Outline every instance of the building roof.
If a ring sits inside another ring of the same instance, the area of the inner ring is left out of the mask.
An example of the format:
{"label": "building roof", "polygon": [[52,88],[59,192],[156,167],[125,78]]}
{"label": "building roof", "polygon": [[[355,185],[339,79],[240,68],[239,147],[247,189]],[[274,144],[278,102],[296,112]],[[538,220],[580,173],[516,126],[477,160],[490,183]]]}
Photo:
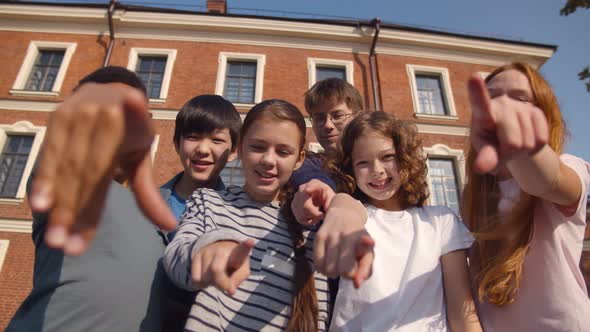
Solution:
{"label": "building roof", "polygon": [[[371,27],[375,25],[372,20],[361,20],[302,18],[275,16],[238,14],[229,13],[225,14],[211,13],[204,11],[197,11],[169,8],[146,6],[132,5],[123,3],[117,3],[117,9],[129,11],[142,12],[177,14],[208,16],[215,16],[256,19],[321,24],[354,27]],[[380,22],[381,29],[387,29],[411,32],[431,34],[475,40],[498,42],[517,45],[545,48],[550,49],[554,52],[559,48],[556,45],[503,38],[445,31],[441,29],[427,28],[417,27],[392,23]],[[68,3],[33,1],[19,1],[17,2],[9,2],[4,4],[23,5],[37,5],[61,7],[84,7],[82,8],[108,9],[109,3],[100,4],[96,3]]]}

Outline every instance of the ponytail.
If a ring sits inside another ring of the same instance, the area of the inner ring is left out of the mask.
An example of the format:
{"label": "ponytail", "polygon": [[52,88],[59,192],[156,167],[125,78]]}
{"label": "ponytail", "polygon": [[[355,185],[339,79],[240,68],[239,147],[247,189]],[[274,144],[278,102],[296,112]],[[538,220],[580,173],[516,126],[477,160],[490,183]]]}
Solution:
{"label": "ponytail", "polygon": [[314,275],[312,268],[306,257],[306,252],[305,239],[303,235],[303,228],[296,220],[290,207],[294,196],[294,192],[291,188],[290,183],[287,183],[283,191],[281,202],[281,212],[287,221],[290,234],[293,240],[293,244],[296,264],[295,269],[292,307],[291,316],[286,331],[289,332],[313,332],[318,331],[318,323],[319,313],[316,289]]}

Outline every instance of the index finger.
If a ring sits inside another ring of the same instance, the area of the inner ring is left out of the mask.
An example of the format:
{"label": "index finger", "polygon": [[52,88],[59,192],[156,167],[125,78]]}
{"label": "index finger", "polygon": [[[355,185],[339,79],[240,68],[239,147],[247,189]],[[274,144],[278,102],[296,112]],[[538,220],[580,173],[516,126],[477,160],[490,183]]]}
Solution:
{"label": "index finger", "polygon": [[472,113],[472,122],[477,121],[482,121],[486,122],[493,121],[493,116],[491,112],[490,101],[491,100],[485,83],[478,75],[474,75],[470,77],[468,83],[468,87],[469,97]]}
{"label": "index finger", "polygon": [[170,210],[169,206],[165,203],[156,186],[152,173],[151,159],[148,153],[137,167],[137,171],[130,175],[130,184],[139,207],[148,219],[155,225],[165,230],[171,230],[175,228],[177,224],[176,219]]}
{"label": "index finger", "polygon": [[233,248],[231,253],[228,259],[228,267],[234,270],[240,267],[245,261],[249,260],[251,250],[255,245],[254,239],[247,239],[234,248]]}

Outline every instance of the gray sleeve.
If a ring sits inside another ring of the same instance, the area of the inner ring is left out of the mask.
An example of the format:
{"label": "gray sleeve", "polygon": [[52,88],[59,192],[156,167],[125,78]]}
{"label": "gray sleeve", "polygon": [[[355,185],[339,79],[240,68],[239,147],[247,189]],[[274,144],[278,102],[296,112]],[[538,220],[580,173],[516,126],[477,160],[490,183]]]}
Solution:
{"label": "gray sleeve", "polygon": [[190,198],[187,202],[187,206],[176,234],[173,240],[166,248],[163,261],[165,271],[174,284],[180,288],[192,291],[198,290],[193,286],[191,276],[192,258],[194,254],[204,247],[212,243],[223,240],[232,240],[238,242],[245,240],[245,236],[224,225],[218,225],[215,221],[216,212],[221,212],[222,208],[217,206],[212,206],[206,202],[211,199],[207,193],[217,194],[213,191],[197,190]]}

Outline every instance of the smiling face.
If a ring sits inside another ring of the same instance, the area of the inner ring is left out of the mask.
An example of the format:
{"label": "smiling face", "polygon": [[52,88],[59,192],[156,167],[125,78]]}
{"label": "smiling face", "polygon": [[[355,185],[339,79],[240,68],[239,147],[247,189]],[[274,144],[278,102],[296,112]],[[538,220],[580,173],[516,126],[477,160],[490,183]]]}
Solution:
{"label": "smiling face", "polygon": [[353,117],[353,110],[344,102],[335,103],[327,101],[310,110],[312,121],[312,127],[318,141],[326,151],[336,150],[337,143],[343,130]]}
{"label": "smiling face", "polygon": [[239,147],[239,152],[245,179],[244,189],[253,200],[261,202],[276,201],[281,188],[287,183],[294,169],[300,166],[304,158],[304,153],[300,147],[301,135],[296,124],[290,121],[281,121],[267,117],[263,117],[253,122],[244,135]]}
{"label": "smiling face", "polygon": [[232,143],[229,131],[228,129],[218,129],[209,134],[201,134],[191,133],[183,136],[175,146],[185,173],[197,187],[214,187],[221,171],[225,166],[227,162],[235,159],[236,154],[231,151]]}
{"label": "smiling face", "polygon": [[396,195],[400,188],[400,178],[394,143],[392,138],[388,138],[377,132],[373,131],[364,133],[355,140],[351,155],[352,167],[357,186],[364,193],[368,196],[370,203],[379,208],[392,211],[401,210],[401,206],[399,199]]}

